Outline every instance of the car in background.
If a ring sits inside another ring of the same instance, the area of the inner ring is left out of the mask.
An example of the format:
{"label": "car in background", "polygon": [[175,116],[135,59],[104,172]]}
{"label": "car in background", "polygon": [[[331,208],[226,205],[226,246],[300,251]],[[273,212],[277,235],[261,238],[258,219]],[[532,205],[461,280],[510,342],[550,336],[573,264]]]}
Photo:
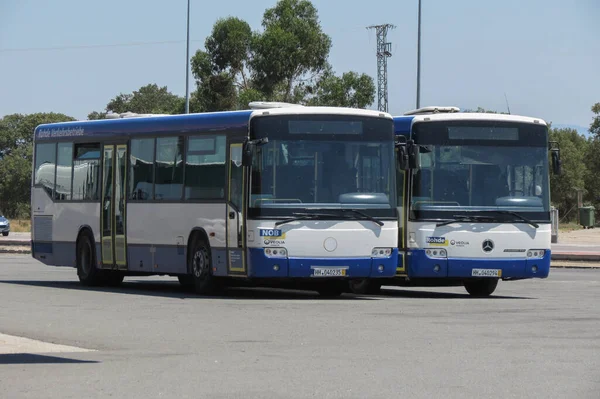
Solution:
{"label": "car in background", "polygon": [[10,231],[10,223],[8,219],[6,218],[0,213],[0,232],[1,232],[3,236],[8,236]]}

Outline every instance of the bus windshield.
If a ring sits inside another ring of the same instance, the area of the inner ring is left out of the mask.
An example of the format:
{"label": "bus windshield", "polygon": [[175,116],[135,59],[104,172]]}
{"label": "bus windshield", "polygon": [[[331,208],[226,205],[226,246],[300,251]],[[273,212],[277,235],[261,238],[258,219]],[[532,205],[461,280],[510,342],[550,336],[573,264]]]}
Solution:
{"label": "bus windshield", "polygon": [[251,134],[253,138],[269,137],[268,143],[258,146],[253,159],[250,196],[250,216],[270,215],[287,215],[299,210],[326,208],[346,208],[366,210],[377,216],[394,216],[396,211],[394,149],[392,120],[370,117],[342,116],[301,115],[287,116],[258,117],[251,123]]}
{"label": "bus windshield", "polygon": [[470,211],[478,213],[501,210],[513,211],[539,221],[549,220],[549,176],[546,126],[493,122],[470,122],[460,121],[460,123],[438,122],[415,124],[415,141],[420,147],[421,168],[414,173],[412,181],[411,214],[412,219],[428,219],[451,218],[459,211]]}

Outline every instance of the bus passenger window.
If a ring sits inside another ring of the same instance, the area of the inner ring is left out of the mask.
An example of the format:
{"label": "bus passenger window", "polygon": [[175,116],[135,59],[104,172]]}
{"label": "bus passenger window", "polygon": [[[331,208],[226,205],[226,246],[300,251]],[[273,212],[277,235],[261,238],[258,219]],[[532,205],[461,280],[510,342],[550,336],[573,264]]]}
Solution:
{"label": "bus passenger window", "polygon": [[57,160],[57,164],[56,181],[54,199],[57,200],[71,200],[71,194],[73,154],[73,143],[58,143]]}
{"label": "bus passenger window", "polygon": [[73,173],[73,183],[72,200],[95,201],[99,200],[99,190],[100,186],[99,182],[100,174],[100,143],[94,143],[92,144],[76,144],[74,152]]}
{"label": "bus passenger window", "polygon": [[185,200],[211,199],[225,199],[226,169],[226,138],[223,134],[218,136],[212,136],[190,137],[188,141],[185,170]]}
{"label": "bus passenger window", "polygon": [[148,200],[152,199],[154,177],[153,173],[154,159],[154,139],[150,138],[144,139],[135,139],[131,140],[130,170],[129,177],[129,198],[132,200]]}
{"label": "bus passenger window", "polygon": [[154,196],[156,200],[181,200],[183,179],[183,163],[182,159],[183,153],[183,137],[168,137],[157,139],[156,149],[155,174]]}
{"label": "bus passenger window", "polygon": [[36,144],[35,163],[35,170],[34,185],[42,187],[52,199],[54,190],[55,178],[56,148],[56,144],[52,143]]}

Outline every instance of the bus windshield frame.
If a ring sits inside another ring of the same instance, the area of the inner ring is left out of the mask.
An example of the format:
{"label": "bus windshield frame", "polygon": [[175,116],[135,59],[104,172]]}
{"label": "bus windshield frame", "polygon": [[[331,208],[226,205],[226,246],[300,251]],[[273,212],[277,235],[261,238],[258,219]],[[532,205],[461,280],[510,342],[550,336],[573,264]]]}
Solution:
{"label": "bus windshield frame", "polygon": [[325,209],[330,210],[355,209],[374,217],[397,219],[396,174],[394,151],[394,127],[392,118],[354,115],[320,114],[292,114],[286,115],[256,116],[250,120],[250,139],[268,138],[268,142],[254,147],[250,177],[248,217],[256,219],[289,217],[299,213]]}
{"label": "bus windshield frame", "polygon": [[550,207],[548,145],[548,130],[546,125],[522,122],[485,120],[420,121],[413,125],[413,138],[419,149],[420,169],[412,171],[409,219],[413,221],[435,221],[452,219],[458,215],[498,216],[498,211],[514,212],[533,221],[546,223],[550,222]]}

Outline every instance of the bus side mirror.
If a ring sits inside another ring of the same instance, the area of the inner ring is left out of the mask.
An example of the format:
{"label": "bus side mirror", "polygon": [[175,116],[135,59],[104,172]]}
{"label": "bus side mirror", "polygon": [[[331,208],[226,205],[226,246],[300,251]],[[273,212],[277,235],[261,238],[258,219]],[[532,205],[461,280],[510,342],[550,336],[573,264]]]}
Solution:
{"label": "bus side mirror", "polygon": [[416,170],[420,168],[420,161],[419,146],[415,144],[413,140],[409,140],[407,143],[407,147],[408,163],[409,168],[412,169]]}
{"label": "bus side mirror", "polygon": [[398,166],[400,170],[404,171],[408,169],[408,157],[406,147],[406,143],[404,142],[398,142],[398,140],[395,144],[396,148],[396,159]]}
{"label": "bus side mirror", "polygon": [[254,151],[254,145],[251,143],[247,142],[243,144],[242,157],[242,166],[251,166],[252,162],[252,155]]}
{"label": "bus side mirror", "polygon": [[553,150],[551,154],[552,160],[552,165],[553,173],[556,175],[561,175],[562,168],[561,167],[562,162],[561,162],[559,150]]}

